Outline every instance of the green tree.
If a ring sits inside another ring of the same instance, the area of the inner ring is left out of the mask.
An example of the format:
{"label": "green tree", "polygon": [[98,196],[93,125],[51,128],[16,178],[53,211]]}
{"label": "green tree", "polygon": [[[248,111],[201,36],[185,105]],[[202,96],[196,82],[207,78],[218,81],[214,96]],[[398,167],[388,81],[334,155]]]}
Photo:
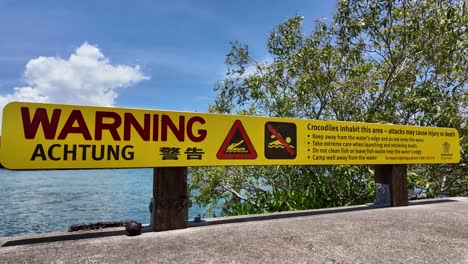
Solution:
{"label": "green tree", "polygon": [[[217,97],[210,112],[330,120],[377,122],[410,125],[454,127],[460,131],[462,151],[467,148],[467,88],[468,66],[467,61],[468,43],[466,29],[468,23],[467,4],[463,1],[432,1],[428,0],[402,1],[341,0],[337,4],[337,11],[331,23],[316,20],[314,29],[307,36],[303,32],[303,18],[299,16],[293,17],[275,27],[267,41],[269,60],[260,62],[250,56],[248,45],[233,41],[231,51],[226,55],[227,77],[216,85]],[[224,214],[238,214],[314,208],[363,203],[371,201],[373,197],[372,166],[266,166],[262,167],[226,167],[193,169],[190,187],[195,191],[195,201],[210,208],[221,206]],[[451,195],[468,195],[467,153],[463,151],[461,163],[453,165],[411,166],[410,185],[416,185],[426,191],[427,195],[432,196],[442,192]]]}

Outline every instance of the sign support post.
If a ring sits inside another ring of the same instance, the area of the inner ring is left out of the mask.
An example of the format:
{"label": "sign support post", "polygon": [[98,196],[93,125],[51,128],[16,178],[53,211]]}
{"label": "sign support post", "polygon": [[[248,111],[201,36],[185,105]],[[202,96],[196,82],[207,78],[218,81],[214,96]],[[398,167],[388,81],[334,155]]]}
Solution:
{"label": "sign support post", "polygon": [[[400,206],[408,206],[407,169],[407,165],[403,164],[398,164],[396,165],[376,165],[374,178],[376,185],[384,186],[388,186],[389,197],[388,205],[383,204],[379,204],[379,202],[374,203],[375,207],[387,206],[391,206],[395,207]],[[380,195],[378,194],[379,190],[376,190],[376,196]],[[385,190],[382,192],[386,192]]]}
{"label": "sign support post", "polygon": [[187,167],[168,167],[164,168],[153,168],[153,194],[155,205],[155,209],[152,213],[155,221],[152,231],[162,231],[186,228],[188,225],[188,207],[189,207],[187,191]]}
{"label": "sign support post", "polygon": [[407,164],[399,164],[397,165],[390,165],[392,166],[390,186],[391,190],[391,201],[393,207],[402,206],[408,206],[408,195],[407,172]]}

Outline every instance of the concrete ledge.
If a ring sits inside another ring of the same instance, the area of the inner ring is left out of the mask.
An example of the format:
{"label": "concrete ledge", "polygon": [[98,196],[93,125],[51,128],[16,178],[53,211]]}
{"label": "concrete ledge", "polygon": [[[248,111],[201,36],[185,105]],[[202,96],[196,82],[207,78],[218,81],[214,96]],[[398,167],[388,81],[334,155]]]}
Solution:
{"label": "concrete ledge", "polygon": [[125,236],[124,228],[105,229],[100,231],[65,233],[55,233],[9,238],[0,238],[0,263],[198,263],[203,262],[218,263],[222,262],[245,263],[433,263],[468,263],[468,198],[451,198],[449,199],[426,200],[411,202],[411,206],[376,209],[360,206],[337,208],[215,219],[207,219],[203,226],[195,226],[187,229],[153,233],[145,233],[136,237]]}
{"label": "concrete ledge", "polygon": [[[306,216],[320,215],[325,214],[333,214],[357,211],[377,209],[381,209],[383,208],[370,207],[368,203],[365,205],[358,205],[342,207],[317,209],[280,212],[265,214],[248,215],[211,218],[203,219],[201,222],[189,221],[189,227],[195,227],[199,226],[212,225],[234,223],[269,220],[286,218]],[[433,199],[415,200],[409,202],[409,206],[426,204],[430,204],[448,202],[460,200],[461,201],[465,200],[468,201],[468,198],[460,197],[453,198]]]}

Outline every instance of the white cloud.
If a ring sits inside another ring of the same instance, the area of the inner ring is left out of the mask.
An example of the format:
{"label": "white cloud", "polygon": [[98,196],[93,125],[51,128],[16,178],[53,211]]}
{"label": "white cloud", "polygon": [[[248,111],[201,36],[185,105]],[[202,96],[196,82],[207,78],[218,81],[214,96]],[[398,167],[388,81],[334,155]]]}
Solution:
{"label": "white cloud", "polygon": [[[259,73],[259,67],[262,68],[266,67],[272,64],[273,62],[273,58],[267,55],[267,56],[264,57],[264,59],[258,62],[256,62],[247,66],[245,69],[243,74],[234,76],[235,77],[242,78],[246,78],[254,76]],[[226,76],[228,75],[224,74],[224,78],[228,77]]]}
{"label": "white cloud", "polygon": [[106,106],[113,106],[118,95],[116,89],[131,86],[143,80],[149,79],[149,77],[145,76],[138,65],[134,67],[123,65],[112,65],[109,61],[96,46],[89,44],[85,42],[67,59],[55,57],[39,57],[31,60],[27,63],[23,78],[28,86],[14,88],[12,93],[4,95],[0,95],[0,110],[9,102],[14,101],[41,102]]}

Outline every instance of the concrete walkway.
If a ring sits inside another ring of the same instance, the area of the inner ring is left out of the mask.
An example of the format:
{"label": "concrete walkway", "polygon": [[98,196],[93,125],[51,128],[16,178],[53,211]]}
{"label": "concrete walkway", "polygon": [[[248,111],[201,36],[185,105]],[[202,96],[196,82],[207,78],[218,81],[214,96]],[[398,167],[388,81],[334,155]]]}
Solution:
{"label": "concrete walkway", "polygon": [[9,238],[0,238],[0,263],[413,263],[468,263],[468,198],[418,201],[407,207],[371,209],[365,206],[359,206],[244,217],[235,217],[209,220],[202,226],[192,227],[188,229],[144,234],[134,237],[125,236],[123,229],[117,229],[89,232],[57,233]]}

